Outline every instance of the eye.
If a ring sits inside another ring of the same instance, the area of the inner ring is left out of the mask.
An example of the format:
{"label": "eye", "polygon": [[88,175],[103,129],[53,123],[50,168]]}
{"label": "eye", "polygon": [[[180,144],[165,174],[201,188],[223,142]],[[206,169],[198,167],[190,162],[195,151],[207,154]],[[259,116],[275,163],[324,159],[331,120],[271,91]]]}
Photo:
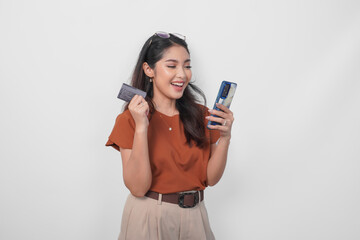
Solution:
{"label": "eye", "polygon": [[166,67],[172,68],[176,68],[176,66],[170,65],[172,66],[168,66]]}
{"label": "eye", "polygon": [[185,66],[185,68],[190,69],[193,67],[191,66]]}

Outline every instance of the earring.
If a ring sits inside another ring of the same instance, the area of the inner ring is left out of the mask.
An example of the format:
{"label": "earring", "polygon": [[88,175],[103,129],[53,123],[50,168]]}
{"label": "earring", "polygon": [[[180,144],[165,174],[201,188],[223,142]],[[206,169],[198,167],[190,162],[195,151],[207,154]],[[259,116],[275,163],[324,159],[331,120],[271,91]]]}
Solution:
{"label": "earring", "polygon": [[153,80],[154,79],[150,78],[150,82],[153,82]]}

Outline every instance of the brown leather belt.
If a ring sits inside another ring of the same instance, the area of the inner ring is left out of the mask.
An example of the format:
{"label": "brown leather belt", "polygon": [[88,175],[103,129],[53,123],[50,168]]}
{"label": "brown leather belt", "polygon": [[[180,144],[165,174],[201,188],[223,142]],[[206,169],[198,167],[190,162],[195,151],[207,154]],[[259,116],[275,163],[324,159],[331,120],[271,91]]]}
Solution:
{"label": "brown leather belt", "polygon": [[[190,208],[194,207],[200,202],[204,200],[204,192],[205,191],[201,190],[199,191],[191,192],[181,192],[166,194],[162,194],[162,198],[161,201],[176,204],[183,208]],[[159,193],[151,191],[149,191],[144,195],[152,199],[159,200]],[[199,197],[199,193],[200,191],[200,200]]]}

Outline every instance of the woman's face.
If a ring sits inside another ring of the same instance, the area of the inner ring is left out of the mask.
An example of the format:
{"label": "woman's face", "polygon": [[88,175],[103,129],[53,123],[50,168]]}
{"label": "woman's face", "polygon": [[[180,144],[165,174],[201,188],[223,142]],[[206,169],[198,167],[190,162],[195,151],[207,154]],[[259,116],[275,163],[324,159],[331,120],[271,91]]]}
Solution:
{"label": "woman's face", "polygon": [[191,79],[192,75],[190,61],[190,57],[188,53],[185,48],[179,45],[174,45],[169,48],[164,52],[163,56],[155,65],[153,82],[154,98],[160,100],[170,99],[173,100],[181,98],[186,87]]}

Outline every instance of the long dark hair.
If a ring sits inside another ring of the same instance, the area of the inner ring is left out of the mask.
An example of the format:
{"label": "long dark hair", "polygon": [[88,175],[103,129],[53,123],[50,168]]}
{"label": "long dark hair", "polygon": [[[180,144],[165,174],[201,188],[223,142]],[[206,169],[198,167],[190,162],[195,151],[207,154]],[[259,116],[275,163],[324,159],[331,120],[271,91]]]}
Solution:
{"label": "long dark hair", "polygon": [[[179,115],[184,127],[184,131],[188,144],[192,147],[192,141],[194,141],[198,147],[203,148],[207,145],[208,141],[205,135],[205,130],[204,121],[206,108],[200,105],[202,99],[204,105],[206,106],[206,98],[201,89],[196,86],[193,82],[190,82],[185,89],[181,98],[176,100],[176,107],[179,112]],[[188,53],[190,54],[187,44],[184,40],[174,35],[170,34],[170,38],[163,38],[153,34],[145,43],[140,52],[137,63],[134,70],[131,81],[131,85],[136,88],[143,90],[147,93],[145,100],[148,102],[151,115],[155,109],[152,101],[153,95],[153,86],[148,76],[143,72],[143,63],[146,62],[153,70],[156,64],[163,56],[164,51],[174,45],[179,45],[185,48]],[[125,105],[125,110],[128,109],[128,104]]]}

